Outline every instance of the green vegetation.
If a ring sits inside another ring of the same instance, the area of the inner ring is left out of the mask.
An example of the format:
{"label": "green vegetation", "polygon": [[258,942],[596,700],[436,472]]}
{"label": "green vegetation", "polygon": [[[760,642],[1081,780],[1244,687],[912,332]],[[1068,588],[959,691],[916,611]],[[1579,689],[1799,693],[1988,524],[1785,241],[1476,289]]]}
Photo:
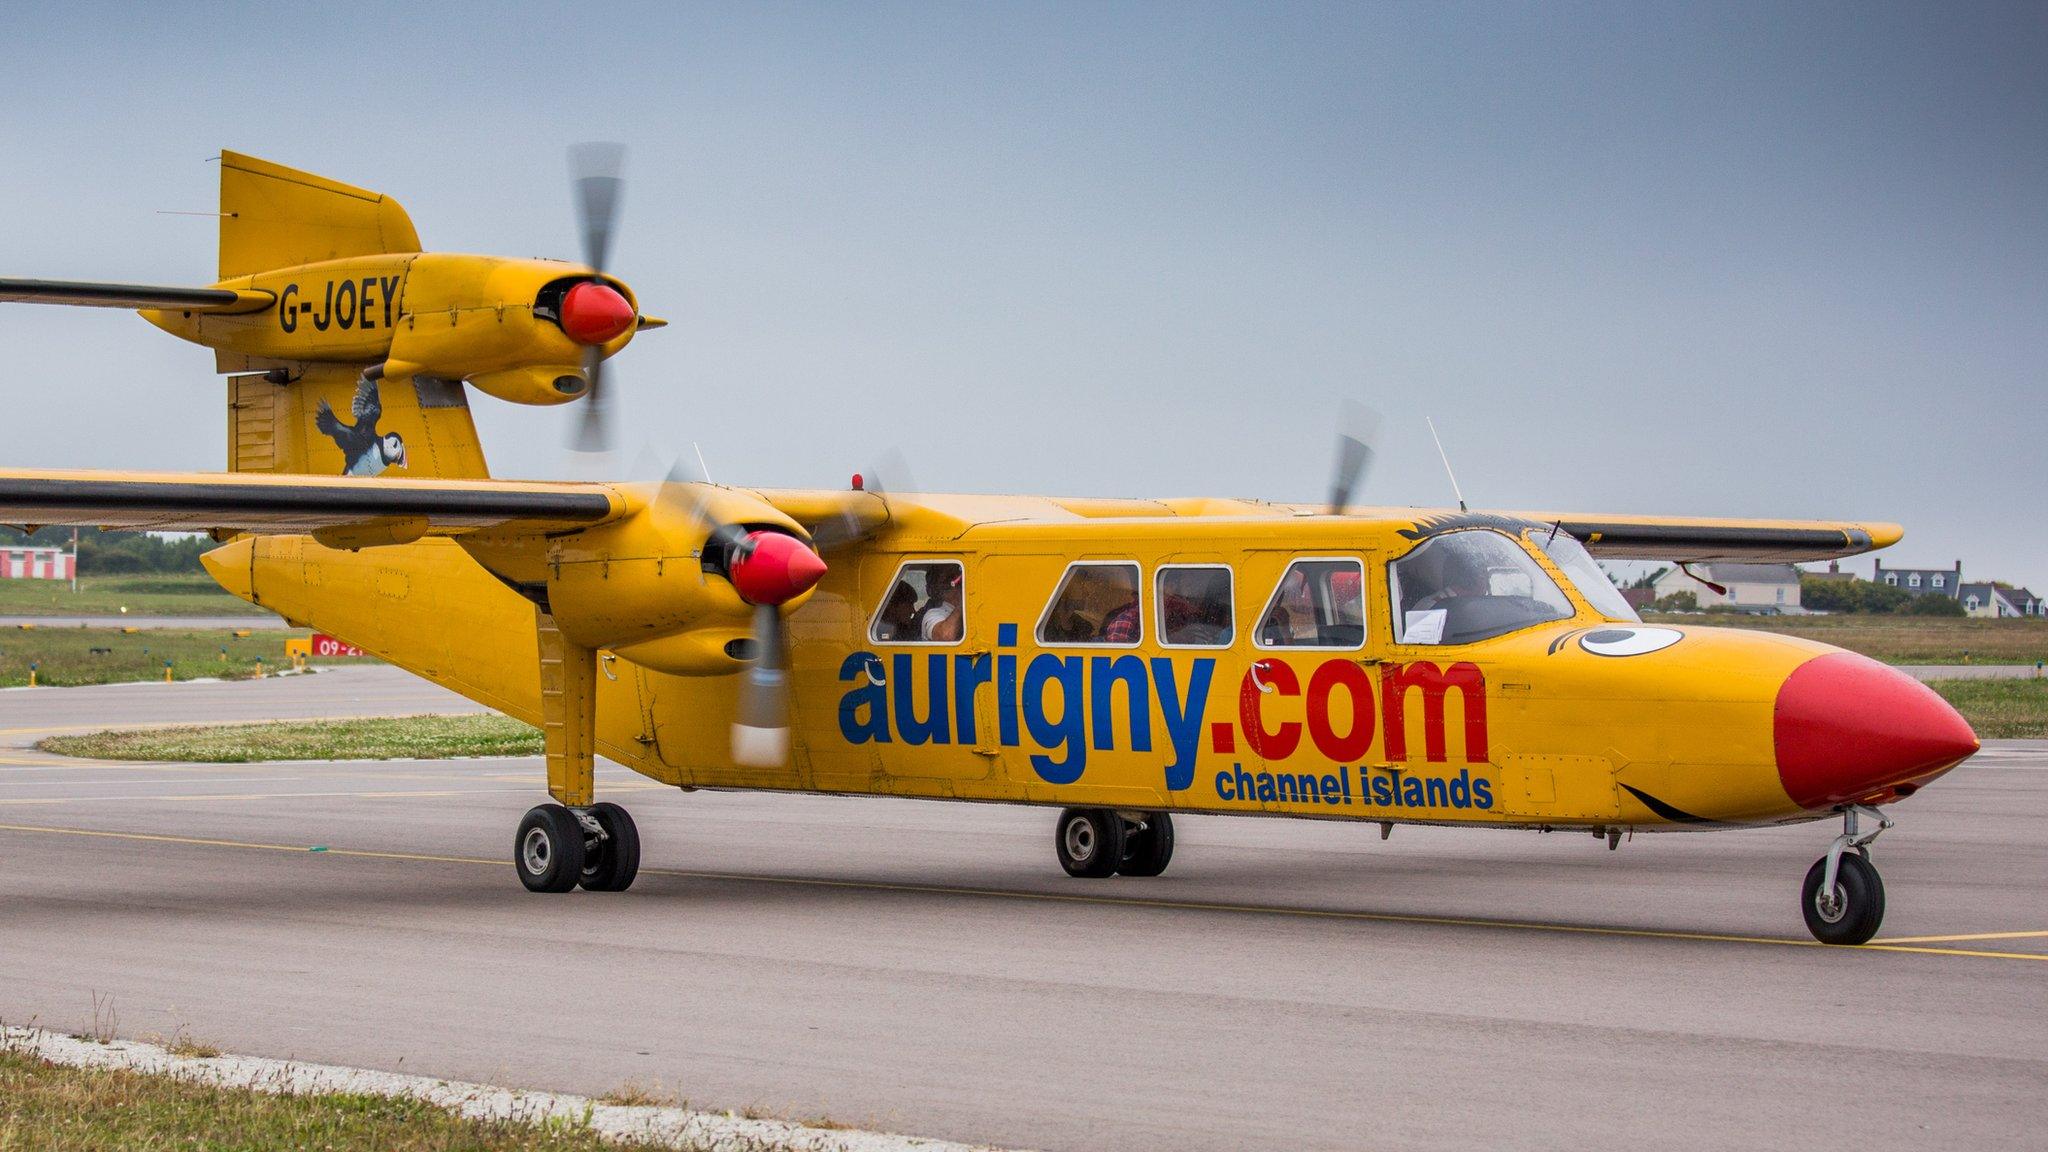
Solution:
{"label": "green vegetation", "polygon": [[[0,687],[27,685],[31,663],[37,664],[37,684],[49,686],[73,686],[163,679],[165,662],[170,660],[175,680],[206,678],[242,679],[291,667],[283,649],[286,639],[307,633],[259,629],[242,638],[227,630],[139,629],[130,633],[110,628],[57,627],[0,628]],[[315,663],[360,663],[362,658],[313,659]]]}
{"label": "green vegetation", "polygon": [[659,1145],[609,1141],[585,1124],[470,1120],[423,1101],[356,1094],[275,1094],[218,1086],[129,1071],[64,1067],[16,1052],[0,1052],[0,1148],[13,1152],[51,1152],[85,1149],[154,1149],[195,1148],[231,1152],[279,1149],[376,1149],[382,1152],[606,1152],[651,1149]]}
{"label": "green vegetation", "polygon": [[1763,616],[1732,614],[1649,615],[1653,622],[1742,628],[1802,637],[1849,649],[1892,664],[2029,664],[2048,659],[2048,619],[1996,619],[1895,614],[1891,615]]}
{"label": "green vegetation", "polygon": [[1929,682],[1929,686],[1940,694],[1963,715],[1981,739],[2031,739],[2048,738],[2048,679],[1955,679]]}
{"label": "green vegetation", "polygon": [[1814,574],[1802,574],[1800,604],[1811,611],[1834,613],[1887,614],[1900,613],[1919,616],[1964,617],[1967,613],[1959,600],[1940,593],[1914,593],[1904,588],[1861,580],[1828,579]]}
{"label": "green vegetation", "polygon": [[179,573],[112,576],[81,576],[76,593],[66,581],[0,579],[0,615],[95,616],[120,614],[124,608],[132,615],[207,615],[250,616],[267,614],[263,610],[225,592],[208,575]]}
{"label": "green vegetation", "polygon": [[103,759],[235,763],[314,759],[440,759],[453,757],[539,755],[542,751],[541,731],[497,713],[199,726],[97,732],[89,735],[49,737],[36,746],[53,754]]}
{"label": "green vegetation", "polygon": [[[102,575],[146,573],[204,574],[199,557],[216,545],[209,537],[188,532],[163,535],[142,531],[113,531],[94,528],[76,529],[80,574]],[[0,544],[71,548],[75,530],[69,527],[47,527],[23,537],[11,531],[0,535]]]}

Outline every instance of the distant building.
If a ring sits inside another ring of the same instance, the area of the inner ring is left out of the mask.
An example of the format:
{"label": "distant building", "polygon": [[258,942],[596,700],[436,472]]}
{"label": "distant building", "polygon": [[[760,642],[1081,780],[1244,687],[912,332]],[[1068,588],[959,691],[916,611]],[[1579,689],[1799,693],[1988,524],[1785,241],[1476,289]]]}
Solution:
{"label": "distant building", "polygon": [[1852,582],[1860,579],[1855,574],[1841,571],[1839,560],[1830,560],[1825,572],[1819,572],[1801,571],[1801,577],[1828,581],[1847,582]]}
{"label": "distant building", "polygon": [[2041,617],[2045,612],[2041,599],[2026,589],[1993,582],[1989,583],[1973,583],[1962,586],[1960,596],[1965,612],[1971,617],[1996,618]]}
{"label": "distant building", "polygon": [[1872,578],[1874,582],[1900,588],[1911,595],[1937,594],[1959,599],[1963,585],[1961,560],[1957,561],[1952,569],[1887,568],[1881,559],[1875,559]]}
{"label": "distant building", "polygon": [[71,552],[57,547],[0,547],[0,578],[15,579],[42,579],[70,581],[74,575],[75,557]]}
{"label": "distant building", "polygon": [[1658,595],[1657,591],[1650,587],[1631,587],[1620,589],[1625,601],[1633,609],[1639,613],[1649,610],[1649,605]]}
{"label": "distant building", "polygon": [[[1695,593],[1699,607],[1729,606],[1744,611],[1768,614],[1800,611],[1800,571],[1790,564],[1717,563],[1691,565],[1697,580],[1675,567],[1657,576],[1653,589],[1659,598],[1680,592]],[[1725,595],[1716,592],[1700,581],[1710,581],[1728,589]]]}

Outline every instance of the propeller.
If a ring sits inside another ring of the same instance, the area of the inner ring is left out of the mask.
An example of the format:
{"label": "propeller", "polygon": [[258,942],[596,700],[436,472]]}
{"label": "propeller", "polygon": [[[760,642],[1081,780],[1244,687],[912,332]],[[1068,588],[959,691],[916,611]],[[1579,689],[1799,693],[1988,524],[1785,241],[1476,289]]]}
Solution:
{"label": "propeller", "polygon": [[[618,292],[603,282],[591,281],[574,285],[562,299],[561,326],[571,339],[586,346],[581,367],[588,386],[580,422],[572,437],[571,448],[583,452],[605,452],[611,443],[609,404],[601,383],[605,344],[637,322],[632,305]],[[593,141],[570,147],[569,160],[576,197],[585,263],[599,276],[603,275],[623,188],[624,145]]]}
{"label": "propeller", "polygon": [[702,552],[714,570],[723,574],[743,601],[753,606],[752,659],[739,684],[736,717],[731,736],[733,757],[737,763],[753,767],[777,767],[787,763],[789,747],[788,640],[781,607],[814,587],[827,571],[826,562],[799,538],[773,529],[752,529],[720,520],[706,498],[706,481],[678,457],[656,493],[656,504],[670,510],[663,521],[709,527]]}
{"label": "propeller", "polygon": [[1329,499],[1326,511],[1328,515],[1339,515],[1348,507],[1355,492],[1361,489],[1376,457],[1381,418],[1377,412],[1354,401],[1346,400],[1340,406],[1338,443]]}

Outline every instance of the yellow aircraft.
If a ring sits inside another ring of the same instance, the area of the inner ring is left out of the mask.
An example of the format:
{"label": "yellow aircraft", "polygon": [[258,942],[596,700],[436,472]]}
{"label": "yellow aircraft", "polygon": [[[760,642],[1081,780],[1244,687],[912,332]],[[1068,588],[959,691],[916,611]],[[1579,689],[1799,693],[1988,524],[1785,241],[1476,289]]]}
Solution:
{"label": "yellow aircraft", "polygon": [[1937,695],[1892,668],[1818,643],[1732,629],[1644,626],[1593,560],[1816,561],[1885,547],[1902,537],[1897,525],[1352,507],[1366,449],[1344,440],[1330,500],[1318,507],[1228,499],[1127,500],[889,493],[857,476],[845,491],[749,490],[700,482],[562,483],[489,479],[465,397],[468,385],[519,403],[557,403],[594,392],[599,364],[652,322],[601,265],[617,198],[616,171],[581,177],[588,252],[582,265],[421,253],[406,213],[389,198],[229,152],[222,156],[221,282],[201,290],[0,280],[0,299],[130,306],[173,334],[212,347],[229,380],[227,474],[0,470],[0,523],[206,530],[224,542],[204,562],[227,590],[543,729],[549,802],[527,813],[513,843],[517,875],[533,891],[622,891],[635,879],[640,840],[628,813],[593,796],[594,754],[676,787],[784,790],[1035,804],[1057,809],[1055,855],[1074,877],[1158,876],[1174,854],[1173,813],[1290,816],[1372,822],[1590,831],[1613,847],[1632,832],[1720,829],[1840,818],[1843,828],[1805,876],[1800,909],[1818,940],[1855,945],[1878,931],[1885,897],[1867,845],[1892,823],[1877,806],[1904,799],[1976,751],[1975,734]]}

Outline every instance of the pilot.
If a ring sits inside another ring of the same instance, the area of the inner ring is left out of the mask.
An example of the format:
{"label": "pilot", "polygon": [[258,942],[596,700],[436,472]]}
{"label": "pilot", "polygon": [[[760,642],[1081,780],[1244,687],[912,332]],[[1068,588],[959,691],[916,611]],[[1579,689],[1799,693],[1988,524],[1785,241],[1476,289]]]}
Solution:
{"label": "pilot", "polygon": [[878,638],[885,641],[900,641],[914,639],[918,631],[913,622],[916,615],[917,599],[916,592],[908,582],[899,581],[892,590],[881,612],[877,628]]}
{"label": "pilot", "polygon": [[960,576],[959,572],[951,572],[940,580],[932,602],[927,605],[920,619],[920,633],[923,640],[933,642],[956,642],[961,638],[963,621]]}
{"label": "pilot", "polygon": [[1487,566],[1481,558],[1459,550],[1447,550],[1441,561],[1439,586],[1433,594],[1424,597],[1414,605],[1414,610],[1424,610],[1443,606],[1445,601],[1461,598],[1483,597],[1489,595],[1490,584]]}

